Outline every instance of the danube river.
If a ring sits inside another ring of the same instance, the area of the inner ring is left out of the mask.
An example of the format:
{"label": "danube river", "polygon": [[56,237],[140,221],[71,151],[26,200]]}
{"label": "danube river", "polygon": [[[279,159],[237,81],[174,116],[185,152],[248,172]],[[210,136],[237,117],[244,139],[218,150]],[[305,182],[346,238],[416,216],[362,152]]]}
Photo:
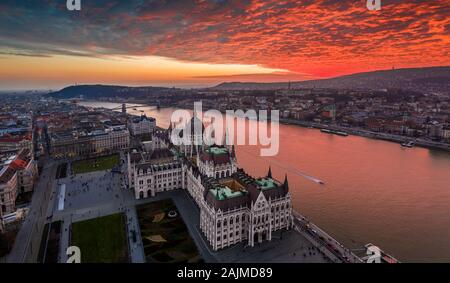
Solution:
{"label": "danube river", "polygon": [[[260,157],[258,146],[237,146],[237,154],[239,165],[252,175],[257,176],[265,175],[270,164],[275,178],[283,180],[287,171],[294,208],[348,247],[357,251],[363,249],[364,244],[373,243],[403,262],[450,262],[450,153],[420,148],[406,149],[395,143],[354,136],[344,137],[324,134],[317,130],[288,125],[280,125],[280,150],[277,156],[265,158]],[[129,110],[129,113],[138,115],[143,111],[149,116],[155,117],[159,126],[167,128],[174,108],[157,110],[153,107]],[[111,108],[120,107],[120,104],[99,102],[82,102],[86,106]],[[325,185],[321,185],[305,177],[307,175],[325,181]]]}

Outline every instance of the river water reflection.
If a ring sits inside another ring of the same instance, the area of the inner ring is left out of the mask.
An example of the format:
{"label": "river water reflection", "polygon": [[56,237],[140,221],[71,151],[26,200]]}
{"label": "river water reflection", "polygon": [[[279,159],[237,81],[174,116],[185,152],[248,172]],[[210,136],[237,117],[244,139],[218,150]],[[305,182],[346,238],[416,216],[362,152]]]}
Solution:
{"label": "river water reflection", "polygon": [[[353,136],[345,137],[324,134],[317,130],[288,125],[280,125],[280,150],[278,156],[263,158],[259,157],[259,146],[240,146],[236,148],[239,165],[252,175],[259,176],[265,175],[270,164],[275,178],[282,180],[288,173],[294,208],[309,218],[323,229],[347,246],[353,249],[360,249],[369,242],[379,246],[385,251],[405,262],[450,262],[450,153],[419,148],[406,149],[395,143]],[[132,114],[141,114],[140,110],[157,119],[158,126],[166,128],[170,125],[170,115],[175,110],[169,108],[158,110],[152,107],[128,111]],[[85,106],[112,108],[119,107],[119,104],[99,102],[82,102]],[[324,181],[324,186],[302,177],[301,172]]]}

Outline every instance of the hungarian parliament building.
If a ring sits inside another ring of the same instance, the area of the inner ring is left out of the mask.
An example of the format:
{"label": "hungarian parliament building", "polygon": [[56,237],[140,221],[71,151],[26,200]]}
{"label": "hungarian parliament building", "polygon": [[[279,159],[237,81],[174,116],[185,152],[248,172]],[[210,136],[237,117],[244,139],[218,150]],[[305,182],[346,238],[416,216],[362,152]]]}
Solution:
{"label": "hungarian parliament building", "polygon": [[[195,201],[200,210],[200,227],[205,237],[215,251],[229,247],[242,241],[246,241],[250,247],[265,240],[271,241],[273,232],[282,229],[291,229],[293,225],[291,198],[287,176],[283,182],[273,179],[270,167],[266,177],[256,178],[249,175],[242,169],[238,168],[234,146],[220,145],[207,146],[183,145],[179,146],[172,142],[172,126],[167,130],[157,130],[153,133],[151,150],[138,152],[134,151],[128,154],[127,175],[129,187],[134,189],[136,199],[148,198],[153,197],[162,192],[179,189],[186,190]],[[195,117],[187,124],[186,129],[192,129]],[[191,140],[199,138],[192,134]]]}

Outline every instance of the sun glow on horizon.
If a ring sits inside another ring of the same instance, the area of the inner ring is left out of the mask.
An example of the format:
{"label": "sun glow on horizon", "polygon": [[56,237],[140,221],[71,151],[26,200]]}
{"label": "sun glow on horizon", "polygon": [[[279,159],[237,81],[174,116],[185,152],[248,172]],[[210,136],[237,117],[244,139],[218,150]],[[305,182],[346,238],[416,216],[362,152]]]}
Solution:
{"label": "sun glow on horizon", "polygon": [[290,72],[286,70],[266,67],[255,64],[218,64],[191,62],[156,56],[110,56],[94,57],[59,55],[44,57],[35,57],[11,55],[2,55],[0,59],[0,82],[3,89],[15,89],[18,84],[25,88],[39,85],[42,89],[60,87],[72,84],[111,84],[144,85],[201,85],[219,82],[221,78],[240,76],[252,76],[278,74],[289,74]]}

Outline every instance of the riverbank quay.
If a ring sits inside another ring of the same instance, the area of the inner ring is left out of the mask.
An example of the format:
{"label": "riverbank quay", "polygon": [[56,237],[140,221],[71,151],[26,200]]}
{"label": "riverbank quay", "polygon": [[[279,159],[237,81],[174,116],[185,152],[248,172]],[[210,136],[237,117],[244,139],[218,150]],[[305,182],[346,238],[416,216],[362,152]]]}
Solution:
{"label": "riverbank quay", "polygon": [[384,133],[370,131],[359,128],[352,128],[334,125],[330,125],[311,122],[297,120],[293,119],[281,118],[279,122],[288,125],[294,125],[303,127],[319,129],[319,130],[326,129],[330,130],[337,131],[345,132],[352,135],[388,141],[398,143],[400,144],[412,141],[414,142],[416,146],[432,149],[442,150],[445,151],[450,152],[450,144],[446,143],[430,141],[422,138],[416,138],[403,136]]}

